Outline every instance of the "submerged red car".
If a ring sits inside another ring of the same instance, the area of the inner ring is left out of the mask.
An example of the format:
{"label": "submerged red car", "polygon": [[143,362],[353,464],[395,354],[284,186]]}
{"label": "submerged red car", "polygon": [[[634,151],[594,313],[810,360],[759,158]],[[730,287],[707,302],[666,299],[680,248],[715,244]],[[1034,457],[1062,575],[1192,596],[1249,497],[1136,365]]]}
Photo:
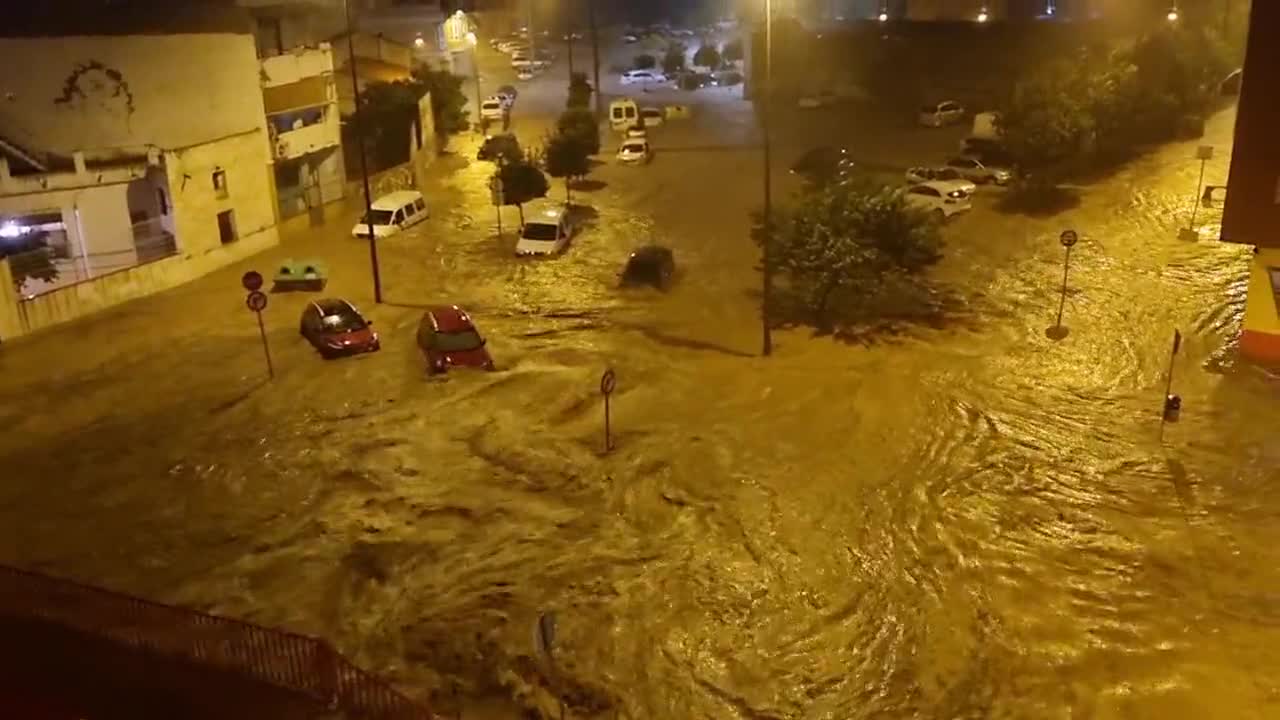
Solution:
{"label": "submerged red car", "polygon": [[429,308],[421,319],[417,334],[417,342],[425,357],[429,373],[434,374],[445,372],[451,367],[467,367],[494,370],[495,365],[486,348],[486,340],[482,337],[468,314],[457,306]]}
{"label": "submerged red car", "polygon": [[328,298],[309,303],[303,312],[300,323],[300,332],[326,359],[342,355],[376,351],[380,349],[378,334],[371,329],[372,323],[364,318],[352,304],[345,300]]}

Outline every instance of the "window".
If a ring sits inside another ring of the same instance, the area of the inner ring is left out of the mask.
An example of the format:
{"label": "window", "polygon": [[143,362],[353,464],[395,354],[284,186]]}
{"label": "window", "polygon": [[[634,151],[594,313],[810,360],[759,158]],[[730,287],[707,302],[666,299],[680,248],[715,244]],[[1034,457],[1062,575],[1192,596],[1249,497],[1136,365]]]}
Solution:
{"label": "window", "polygon": [[417,211],[423,211],[425,208],[425,204],[423,199],[419,198],[420,199],[415,200],[414,205]]}
{"label": "window", "polygon": [[416,212],[416,208],[414,204],[409,204],[404,207],[402,211],[404,214],[405,219],[412,218]]}
{"label": "window", "polygon": [[392,224],[397,225],[401,224],[404,219],[404,210],[402,209],[396,211],[392,220]]}
{"label": "window", "polygon": [[228,197],[226,171],[218,167],[212,174],[212,181],[216,196],[224,199]]}
{"label": "window", "polygon": [[227,210],[217,214],[217,221],[220,240],[222,244],[226,245],[238,240],[234,215],[234,210]]}

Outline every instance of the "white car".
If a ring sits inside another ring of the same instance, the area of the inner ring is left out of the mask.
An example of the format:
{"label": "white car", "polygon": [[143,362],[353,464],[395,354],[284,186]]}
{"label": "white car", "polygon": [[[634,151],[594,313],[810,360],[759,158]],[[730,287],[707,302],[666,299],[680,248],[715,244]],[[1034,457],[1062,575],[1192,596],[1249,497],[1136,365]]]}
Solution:
{"label": "white car", "polygon": [[913,186],[906,191],[905,199],[907,204],[930,213],[939,219],[945,219],[957,214],[971,209],[971,198],[969,193],[962,187],[950,181],[930,181]]}
{"label": "white car", "polygon": [[508,107],[506,103],[497,97],[491,97],[481,103],[481,119],[487,121],[493,120],[502,121],[506,116],[508,111]]}
{"label": "white car", "polygon": [[662,108],[654,107],[644,107],[640,109],[640,117],[645,127],[656,127],[662,125],[665,118],[665,114]]}
{"label": "white car", "polygon": [[1012,178],[1012,173],[1009,169],[987,165],[976,158],[967,156],[958,156],[947,161],[946,166],[957,170],[962,176],[979,184],[993,183],[997,185],[1006,185]]}
{"label": "white car", "polygon": [[665,83],[667,80],[664,74],[658,71],[652,70],[630,70],[622,74],[621,81],[622,85],[639,84],[648,84]]}
{"label": "white car", "polygon": [[646,139],[628,139],[624,140],[617,153],[617,158],[620,162],[628,164],[646,164],[652,159],[652,152]]}
{"label": "white car", "polygon": [[955,183],[971,194],[976,191],[976,184],[964,177],[958,169],[949,167],[912,167],[906,171],[905,178],[908,185],[914,185],[934,181],[943,181]]}
{"label": "white car", "polygon": [[925,106],[920,109],[918,120],[921,125],[928,127],[940,127],[960,122],[965,114],[965,110],[960,103],[953,101],[944,101],[933,105]]}
{"label": "white car", "polygon": [[369,212],[352,227],[351,236],[358,238],[370,238],[370,229],[374,238],[384,238],[398,233],[404,229],[427,219],[429,212],[424,199],[420,192],[413,190],[391,192],[372,201]]}
{"label": "white car", "polygon": [[536,75],[533,69],[528,67],[517,68],[516,78],[519,80],[525,81],[533,79]]}
{"label": "white car", "polygon": [[638,42],[640,38],[638,35],[632,33],[628,33],[623,35],[623,42],[630,44]]}
{"label": "white car", "polygon": [[566,205],[546,200],[529,203],[525,210],[525,218],[516,247],[516,256],[546,256],[563,252],[575,230]]}
{"label": "white car", "polygon": [[632,126],[625,129],[624,140],[631,140],[635,139],[642,140],[647,140],[647,132],[645,128],[640,126]]}

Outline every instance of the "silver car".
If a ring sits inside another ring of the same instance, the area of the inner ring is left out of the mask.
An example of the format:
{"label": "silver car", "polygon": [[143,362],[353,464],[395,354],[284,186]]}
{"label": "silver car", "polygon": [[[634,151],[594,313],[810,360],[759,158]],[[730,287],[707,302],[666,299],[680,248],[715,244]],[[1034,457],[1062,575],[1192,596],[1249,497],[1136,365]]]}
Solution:
{"label": "silver car", "polygon": [[997,185],[1006,185],[1012,178],[1012,173],[1009,169],[987,165],[976,158],[967,156],[958,156],[947,161],[946,166],[955,169],[965,178],[979,184],[993,183]]}

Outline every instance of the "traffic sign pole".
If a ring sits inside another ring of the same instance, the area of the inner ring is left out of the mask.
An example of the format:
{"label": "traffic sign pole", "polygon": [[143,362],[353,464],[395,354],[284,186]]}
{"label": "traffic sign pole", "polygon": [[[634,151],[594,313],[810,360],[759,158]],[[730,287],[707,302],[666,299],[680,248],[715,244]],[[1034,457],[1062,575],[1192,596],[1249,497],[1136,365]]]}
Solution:
{"label": "traffic sign pole", "polygon": [[610,452],[613,448],[611,437],[610,397],[616,386],[616,375],[613,369],[609,368],[603,373],[600,383],[600,390],[604,398],[604,418],[605,452]]}
{"label": "traffic sign pole", "polygon": [[1060,243],[1065,249],[1063,276],[1060,295],[1060,302],[1055,323],[1051,331],[1055,335],[1054,339],[1062,339],[1065,335],[1064,328],[1062,324],[1065,306],[1065,301],[1067,293],[1069,266],[1072,247],[1078,242],[1078,234],[1073,230],[1064,230],[1060,236]]}
{"label": "traffic sign pole", "polygon": [[268,298],[266,294],[257,289],[262,285],[262,276],[255,272],[249,272],[242,277],[242,285],[249,290],[245,303],[247,308],[255,313],[259,329],[268,371],[270,379],[274,379],[274,370],[269,348],[262,312],[267,306]]}

